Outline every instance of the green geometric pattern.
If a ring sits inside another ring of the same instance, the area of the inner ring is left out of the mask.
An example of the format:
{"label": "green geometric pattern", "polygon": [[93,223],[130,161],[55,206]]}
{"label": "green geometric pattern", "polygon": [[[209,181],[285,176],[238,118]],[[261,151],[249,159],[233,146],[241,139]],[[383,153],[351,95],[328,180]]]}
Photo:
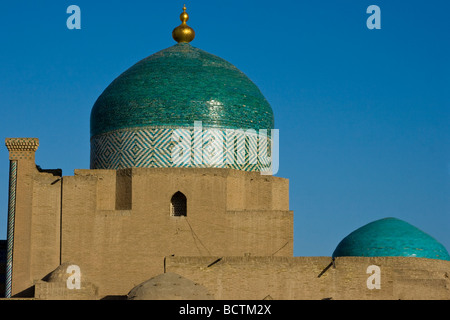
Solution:
{"label": "green geometric pattern", "polygon": [[230,168],[247,171],[261,171],[269,169],[271,164],[271,141],[267,134],[258,135],[256,131],[247,131],[208,129],[193,128],[139,128],[132,130],[119,130],[109,133],[95,136],[91,140],[91,169],[117,169],[135,167],[169,167]]}

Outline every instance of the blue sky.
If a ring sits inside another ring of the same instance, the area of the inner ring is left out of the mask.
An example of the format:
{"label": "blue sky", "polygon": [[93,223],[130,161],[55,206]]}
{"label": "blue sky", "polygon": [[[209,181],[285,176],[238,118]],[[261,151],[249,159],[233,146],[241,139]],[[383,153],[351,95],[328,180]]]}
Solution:
{"label": "blue sky", "polygon": [[[197,33],[192,45],[228,60],[249,76],[259,87],[273,108],[276,128],[280,130],[280,169],[277,176],[290,179],[290,206],[294,213],[294,256],[330,256],[340,240],[356,228],[380,218],[395,217],[405,220],[433,236],[450,250],[450,154],[449,141],[450,75],[448,21],[450,2],[437,0],[421,1],[384,0],[276,1],[229,0],[225,1],[185,0],[190,18],[188,23]],[[45,169],[61,168],[64,175],[73,175],[73,169],[89,168],[89,116],[94,102],[111,81],[139,60],[174,44],[170,31],[178,25],[183,1],[43,1],[4,2],[0,11],[0,137],[38,137],[41,144],[36,154],[36,163]],[[8,180],[9,159],[6,147],[0,147],[0,239],[6,239]],[[81,8],[81,30],[68,30],[66,8],[73,3]],[[381,30],[368,30],[366,8],[373,3],[381,8]]]}

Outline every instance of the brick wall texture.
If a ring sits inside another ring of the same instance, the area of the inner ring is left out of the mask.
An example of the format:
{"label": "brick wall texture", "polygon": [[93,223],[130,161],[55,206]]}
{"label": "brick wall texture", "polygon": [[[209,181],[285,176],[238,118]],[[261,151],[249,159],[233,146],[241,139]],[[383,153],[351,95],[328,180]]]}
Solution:
{"label": "brick wall texture", "polygon": [[[10,159],[18,161],[12,286],[12,294],[16,297],[30,295],[40,299],[61,297],[79,299],[126,295],[133,287],[164,272],[172,272],[203,285],[218,299],[449,299],[450,262],[446,261],[414,258],[368,258],[356,257],[338,258],[333,265],[330,257],[293,257],[293,212],[289,210],[289,183],[287,179],[230,169],[196,168],[138,168],[115,170],[76,170],[72,176],[61,176],[57,170],[43,170],[35,166],[33,150],[18,150],[10,140]],[[79,293],[64,293],[64,282],[46,282],[45,278],[61,265],[68,262],[76,264],[88,281]],[[187,198],[186,216],[171,216],[171,198],[177,192],[182,192]],[[381,289],[367,288],[367,279],[372,275],[366,271],[370,265],[379,266]]]}

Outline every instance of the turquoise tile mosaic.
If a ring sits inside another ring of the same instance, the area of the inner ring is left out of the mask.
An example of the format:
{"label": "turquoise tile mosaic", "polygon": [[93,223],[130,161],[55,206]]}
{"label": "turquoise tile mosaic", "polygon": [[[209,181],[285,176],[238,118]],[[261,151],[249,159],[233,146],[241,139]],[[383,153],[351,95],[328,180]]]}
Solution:
{"label": "turquoise tile mosaic", "polygon": [[221,58],[185,43],[180,43],[145,58],[127,70],[112,82],[99,97],[92,108],[91,117],[91,137],[100,134],[120,129],[153,126],[173,128],[193,126],[194,121],[202,121],[204,127],[243,129],[274,129],[274,118],[271,106],[264,97],[257,86],[243,73],[230,63]]}
{"label": "turquoise tile mosaic", "polygon": [[[173,131],[181,127],[191,131],[193,137],[194,121],[200,121],[204,129],[218,129],[224,137],[226,129],[260,130],[265,129],[269,130],[274,128],[274,118],[272,108],[255,84],[243,73],[230,63],[221,58],[194,47],[187,43],[180,43],[145,58],[127,70],[112,82],[97,99],[91,111],[91,169],[117,169],[129,167],[168,167],[177,166],[200,167],[223,167],[249,171],[258,171],[270,165],[270,160],[254,158],[250,149],[254,144],[249,143],[244,149],[236,152],[246,151],[248,155],[244,163],[229,163],[231,149],[224,138],[225,162],[218,164],[187,162],[182,164],[176,163],[171,159],[172,137]],[[236,139],[249,139],[242,135]],[[267,142],[269,146],[271,142],[269,137]],[[206,145],[202,148],[212,148]]]}
{"label": "turquoise tile mosaic", "polygon": [[415,257],[446,260],[450,260],[450,255],[444,246],[432,237],[426,233],[406,222],[395,218],[386,218],[375,221],[363,226],[351,233],[340,242],[333,253],[332,257],[347,256],[360,256],[365,257],[388,256],[394,256]]}

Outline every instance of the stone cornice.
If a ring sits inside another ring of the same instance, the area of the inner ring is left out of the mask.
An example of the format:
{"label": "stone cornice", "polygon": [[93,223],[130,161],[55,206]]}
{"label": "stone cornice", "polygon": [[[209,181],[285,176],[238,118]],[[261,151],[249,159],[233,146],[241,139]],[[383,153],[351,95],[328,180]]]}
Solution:
{"label": "stone cornice", "polygon": [[5,144],[9,152],[10,151],[30,151],[35,152],[37,149],[39,145],[39,139],[37,138],[6,138],[5,140]]}

